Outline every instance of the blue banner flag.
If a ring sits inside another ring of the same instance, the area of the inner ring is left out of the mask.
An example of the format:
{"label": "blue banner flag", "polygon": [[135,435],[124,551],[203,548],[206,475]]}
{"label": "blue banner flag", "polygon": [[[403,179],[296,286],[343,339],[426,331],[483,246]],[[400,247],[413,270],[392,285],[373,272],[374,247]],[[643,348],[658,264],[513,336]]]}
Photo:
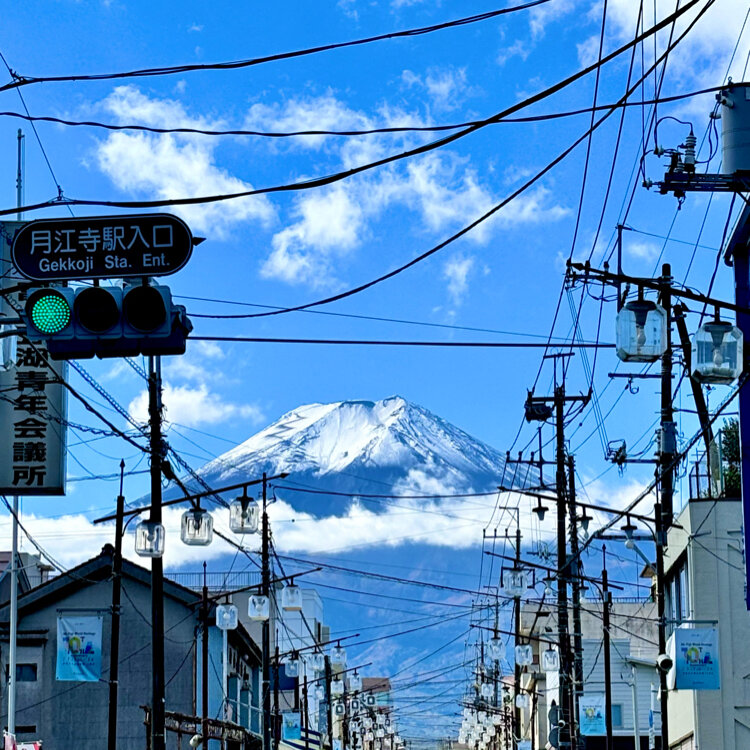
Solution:
{"label": "blue banner flag", "polygon": [[70,617],[59,616],[57,622],[57,645],[56,680],[65,681],[98,682],[101,676],[102,648],[102,616]]}

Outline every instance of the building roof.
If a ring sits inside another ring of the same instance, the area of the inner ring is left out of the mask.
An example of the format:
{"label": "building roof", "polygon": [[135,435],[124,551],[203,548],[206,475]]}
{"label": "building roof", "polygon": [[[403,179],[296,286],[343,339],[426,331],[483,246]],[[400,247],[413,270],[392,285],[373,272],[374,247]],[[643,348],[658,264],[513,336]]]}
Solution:
{"label": "building roof", "polygon": [[[99,555],[20,595],[18,602],[19,613],[37,610],[62,599],[83,588],[107,580],[111,577],[114,552],[112,545],[106,544]],[[189,607],[199,604],[199,597],[195,592],[172,581],[164,579],[164,595]],[[123,558],[122,565],[122,575],[150,586],[150,571]],[[0,608],[0,624],[9,620],[9,604],[7,600]]]}

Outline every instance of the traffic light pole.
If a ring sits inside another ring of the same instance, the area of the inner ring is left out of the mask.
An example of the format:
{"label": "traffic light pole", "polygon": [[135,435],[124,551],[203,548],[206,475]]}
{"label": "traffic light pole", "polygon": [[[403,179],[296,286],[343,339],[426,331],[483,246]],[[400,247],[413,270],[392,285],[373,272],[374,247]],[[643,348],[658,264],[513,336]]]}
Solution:
{"label": "traffic light pole", "polygon": [[[165,750],[165,690],[164,667],[164,621],[163,598],[163,557],[152,557],[151,577],[152,659],[152,709],[151,744],[152,750]],[[150,522],[162,524],[162,497],[161,478],[162,474],[161,395],[161,361],[159,356],[150,356],[148,360],[149,370],[148,374],[149,398],[151,504]]]}

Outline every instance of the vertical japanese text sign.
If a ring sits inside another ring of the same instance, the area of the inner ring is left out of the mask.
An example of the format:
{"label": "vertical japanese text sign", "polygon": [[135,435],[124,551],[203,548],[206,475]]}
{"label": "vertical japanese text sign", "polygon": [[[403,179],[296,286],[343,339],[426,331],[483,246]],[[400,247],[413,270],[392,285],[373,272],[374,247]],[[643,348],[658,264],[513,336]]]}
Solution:
{"label": "vertical japanese text sign", "polygon": [[[6,336],[0,338],[0,494],[15,495],[65,495],[66,419],[67,391],[60,381],[66,377],[66,362],[48,362],[45,344]],[[0,289],[14,286],[22,279],[16,275],[10,259],[10,247],[15,231],[24,224],[17,222],[0,222]],[[24,306],[23,293],[14,292],[5,297],[0,296],[0,313],[10,318],[18,318],[18,311]],[[3,326],[0,321],[0,334],[16,325]]]}

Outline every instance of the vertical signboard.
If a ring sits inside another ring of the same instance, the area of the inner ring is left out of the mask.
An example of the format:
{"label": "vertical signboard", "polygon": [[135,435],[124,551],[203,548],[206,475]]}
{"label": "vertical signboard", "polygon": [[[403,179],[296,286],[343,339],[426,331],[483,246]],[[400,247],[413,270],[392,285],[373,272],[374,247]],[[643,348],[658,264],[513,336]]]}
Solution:
{"label": "vertical signboard", "polygon": [[718,631],[714,628],[677,628],[674,633],[675,641],[675,685],[676,689],[701,690],[720,690],[720,683],[718,637]]}
{"label": "vertical signboard", "polygon": [[57,622],[57,641],[56,680],[63,681],[98,682],[101,676],[102,645],[102,616],[71,617],[59,616]]}
{"label": "vertical signboard", "polygon": [[591,736],[602,735],[606,735],[605,706],[605,696],[602,694],[589,695],[580,695],[579,701],[580,731],[582,735]]}
{"label": "vertical signboard", "polygon": [[[61,495],[65,493],[66,421],[67,393],[62,381],[66,376],[66,363],[49,361],[45,345],[40,342],[29,342],[7,335],[0,338],[0,494],[28,496],[37,495]],[[0,226],[0,287],[9,288],[18,282],[11,263],[9,249],[15,232],[23,223],[17,222],[2,222]],[[17,317],[24,304],[24,293],[14,292],[0,299],[0,312],[7,318]],[[5,334],[18,326],[11,324],[0,327],[0,333]]]}
{"label": "vertical signboard", "polygon": [[295,711],[296,712],[283,712],[282,736],[282,740],[299,741],[301,738],[301,721],[299,712]]}

